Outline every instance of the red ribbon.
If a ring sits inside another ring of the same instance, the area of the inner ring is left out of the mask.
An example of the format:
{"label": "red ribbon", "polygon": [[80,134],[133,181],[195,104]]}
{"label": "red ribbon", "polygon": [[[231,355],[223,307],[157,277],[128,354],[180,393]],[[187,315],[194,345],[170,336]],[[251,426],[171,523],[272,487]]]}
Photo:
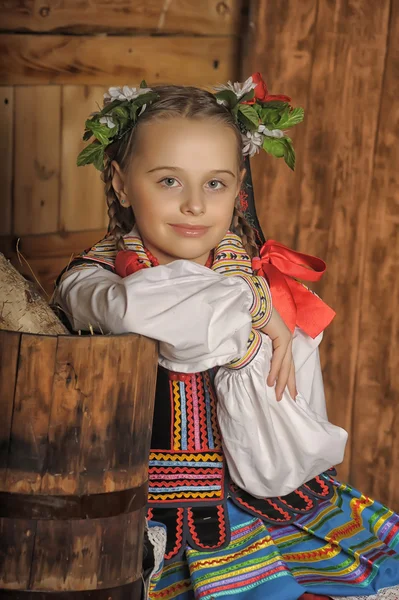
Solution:
{"label": "red ribbon", "polygon": [[293,251],[287,247],[273,240],[269,240],[262,247],[260,251],[260,257],[255,257],[252,261],[252,266],[255,271],[266,278],[271,290],[273,305],[279,313],[292,333],[297,325],[310,337],[315,338],[330,324],[336,313],[316,295],[296,279],[313,282],[320,280],[326,269],[326,264],[319,258]]}

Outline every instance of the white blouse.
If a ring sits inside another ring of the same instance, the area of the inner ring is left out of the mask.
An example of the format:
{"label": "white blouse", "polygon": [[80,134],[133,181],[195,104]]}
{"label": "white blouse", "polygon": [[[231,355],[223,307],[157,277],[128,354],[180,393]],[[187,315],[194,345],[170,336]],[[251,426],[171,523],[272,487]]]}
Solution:
{"label": "white blouse", "polygon": [[134,332],[158,340],[160,344],[159,364],[172,371],[185,372],[200,372],[220,365],[215,381],[218,403],[218,416],[226,458],[232,478],[240,487],[255,496],[270,497],[287,494],[323,471],[342,461],[347,437],[345,430],[328,423],[318,349],[322,335],[314,340],[297,329],[294,336],[293,351],[299,395],[294,402],[285,389],[281,402],[277,402],[274,389],[267,386],[266,381],[270,368],[272,345],[270,338],[261,333],[261,346],[251,362],[242,368],[231,368],[227,364],[245,355],[252,326],[250,310],[253,299],[249,286],[239,277],[227,277],[190,261],[178,260],[167,265],[144,269],[123,278],[96,265],[86,267],[66,274],[57,291],[56,300],[69,318],[75,330],[92,328],[108,333]]}
{"label": "white blouse", "polygon": [[90,266],[66,274],[57,289],[55,300],[61,307],[69,319],[74,330],[84,329],[88,331],[90,325],[97,331],[116,334],[132,332],[158,340],[160,344],[159,364],[170,370],[180,372],[200,372],[215,366],[224,365],[245,353],[252,325],[249,309],[253,301],[252,294],[247,284],[240,277],[226,277],[198,264],[185,260],[178,260],[167,265],[144,269],[123,278],[97,265]]}

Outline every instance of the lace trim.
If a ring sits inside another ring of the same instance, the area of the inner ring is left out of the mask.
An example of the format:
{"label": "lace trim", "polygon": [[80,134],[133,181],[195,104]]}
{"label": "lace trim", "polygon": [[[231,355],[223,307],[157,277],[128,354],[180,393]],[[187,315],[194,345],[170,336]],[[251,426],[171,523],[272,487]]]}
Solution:
{"label": "lace trim", "polygon": [[399,600],[399,585],[397,586],[381,589],[376,595],[358,596],[359,595],[353,596],[330,596],[334,600]]}

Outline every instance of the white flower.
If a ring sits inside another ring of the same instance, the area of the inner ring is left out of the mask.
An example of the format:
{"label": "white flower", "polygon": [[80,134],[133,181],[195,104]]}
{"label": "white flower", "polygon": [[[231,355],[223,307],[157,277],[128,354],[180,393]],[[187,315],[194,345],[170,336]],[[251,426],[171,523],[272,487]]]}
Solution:
{"label": "white flower", "polygon": [[258,132],[268,137],[278,138],[282,138],[286,134],[281,130],[276,129],[274,130],[270,130],[266,127],[263,125],[259,125],[258,130]]}
{"label": "white flower", "polygon": [[101,118],[100,118],[99,122],[103,124],[107,124],[108,128],[112,128],[115,127],[115,123],[113,121],[111,117],[105,116]]}
{"label": "white flower", "polygon": [[[252,90],[255,89],[257,84],[253,82],[252,75],[243,83],[236,82],[234,83],[228,81],[227,85],[222,85],[214,87],[215,90],[218,91],[228,90],[233,91],[236,95],[239,100],[243,96],[248,93]],[[224,100],[217,99],[218,104],[225,104]]]}
{"label": "white flower", "polygon": [[150,88],[137,88],[133,87],[123,86],[123,88],[119,87],[110,87],[107,93],[104,94],[104,105],[109,103],[116,99],[122,101],[128,100],[129,101],[133,100],[141,95],[145,94],[153,90]]}
{"label": "white flower", "polygon": [[244,134],[242,134],[242,138],[243,144],[242,152],[244,156],[248,155],[252,157],[257,153],[258,153],[261,148],[263,144],[264,136],[261,132],[252,132],[248,131]]}

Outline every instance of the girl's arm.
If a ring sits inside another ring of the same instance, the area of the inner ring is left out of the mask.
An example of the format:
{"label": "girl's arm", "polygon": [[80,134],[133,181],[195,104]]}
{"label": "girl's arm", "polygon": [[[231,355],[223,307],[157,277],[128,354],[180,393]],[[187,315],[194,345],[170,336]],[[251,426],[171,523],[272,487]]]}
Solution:
{"label": "girl's arm", "polygon": [[87,330],[92,326],[95,330],[115,334],[131,332],[147,336],[160,342],[160,364],[174,371],[197,372],[228,363],[245,354],[252,323],[250,310],[253,300],[249,287],[239,278],[225,277],[196,263],[180,260],[167,265],[143,270],[123,278],[98,266],[89,266],[66,274],[56,291],[56,300],[69,319],[74,330]]}

